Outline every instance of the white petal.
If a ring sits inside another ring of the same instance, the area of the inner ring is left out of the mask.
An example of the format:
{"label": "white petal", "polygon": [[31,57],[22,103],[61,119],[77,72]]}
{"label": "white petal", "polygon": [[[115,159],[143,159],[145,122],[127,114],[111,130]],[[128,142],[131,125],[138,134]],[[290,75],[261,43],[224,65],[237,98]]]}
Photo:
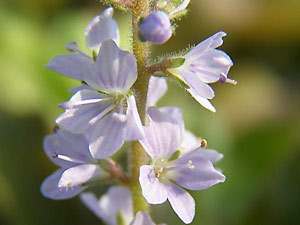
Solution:
{"label": "white petal", "polygon": [[137,68],[135,56],[131,53],[127,51],[120,50],[113,40],[107,40],[102,43],[99,54],[97,58],[96,64],[96,68],[87,68],[89,69],[84,77],[84,81],[94,88],[111,93],[120,92],[126,94],[135,81],[137,77]]}
{"label": "white petal", "polygon": [[95,126],[92,131],[89,142],[90,144],[90,150],[93,157],[99,159],[103,159],[107,158],[113,154],[120,149],[124,142],[124,129],[126,126],[126,115],[118,114],[113,112],[101,119]]}
{"label": "white petal", "polygon": [[147,165],[145,165],[140,167],[140,172],[139,181],[142,189],[142,193],[147,202],[151,204],[160,204],[166,201],[167,199],[167,193],[164,185],[160,183],[160,182],[155,176],[152,167]]}
{"label": "white petal", "polygon": [[45,65],[47,68],[52,70],[63,75],[79,80],[83,80],[84,68],[87,67],[91,66],[94,64],[93,60],[85,55],[81,54],[71,54],[69,55],[63,55],[55,56],[49,63]]}
{"label": "white petal", "polygon": [[154,106],[155,106],[158,100],[166,93],[167,89],[167,83],[165,79],[166,78],[161,78],[153,77],[153,75],[150,79],[149,84],[147,98],[147,107]]}
{"label": "white petal", "polygon": [[58,183],[64,170],[63,169],[59,169],[51,175],[45,179],[41,186],[41,192],[45,197],[56,200],[64,199],[68,199],[73,197],[82,191],[88,187],[85,187],[77,186],[70,188],[60,188],[58,187]]}
{"label": "white petal", "polygon": [[138,211],[134,219],[130,224],[131,225],[156,225],[152,220],[150,216],[147,212],[143,211]]}
{"label": "white petal", "polygon": [[184,133],[183,141],[181,145],[182,153],[186,154],[187,153],[192,150],[193,150],[201,144],[198,138],[191,132],[187,130],[185,130]]}
{"label": "white petal", "polygon": [[128,97],[127,102],[128,107],[127,110],[127,122],[125,130],[125,140],[128,141],[140,140],[141,139],[144,137],[144,132],[142,124],[137,110],[135,98],[132,94],[131,96]]}
{"label": "white petal", "polygon": [[173,10],[170,12],[170,16],[175,14],[185,9],[187,9],[185,8],[189,5],[190,1],[191,0],[184,0],[182,3]]}
{"label": "white petal", "polygon": [[204,107],[209,110],[213,112],[217,112],[216,111],[215,107],[211,104],[209,100],[203,97],[198,95],[194,90],[195,89],[188,89],[188,91],[194,98],[194,99]]}
{"label": "white petal", "polygon": [[86,182],[89,181],[93,180],[102,176],[104,176],[104,172],[102,171],[98,165],[90,164],[83,164],[68,169],[64,171],[59,181],[58,186],[60,188],[71,188],[75,186],[77,186]]}
{"label": "white petal", "polygon": [[168,183],[167,189],[168,195],[168,199],[173,209],[180,219],[186,224],[187,224],[191,223],[194,217],[195,213],[195,202],[191,195],[183,189],[172,183]]}
{"label": "white petal", "polygon": [[90,22],[85,31],[86,43],[89,49],[96,51],[98,53],[102,42],[106,40],[112,39],[113,40],[119,45],[119,41],[120,41],[118,26],[115,20],[112,18],[113,14],[113,8],[109,7],[102,14],[97,16]]}
{"label": "white petal", "polygon": [[176,124],[173,119],[162,113],[155,107],[151,107],[147,110],[150,116],[150,123],[148,127],[144,127],[145,134],[145,138],[139,141],[146,151],[153,159],[164,158],[169,158],[175,151],[179,149],[182,137],[182,134],[180,125]]}

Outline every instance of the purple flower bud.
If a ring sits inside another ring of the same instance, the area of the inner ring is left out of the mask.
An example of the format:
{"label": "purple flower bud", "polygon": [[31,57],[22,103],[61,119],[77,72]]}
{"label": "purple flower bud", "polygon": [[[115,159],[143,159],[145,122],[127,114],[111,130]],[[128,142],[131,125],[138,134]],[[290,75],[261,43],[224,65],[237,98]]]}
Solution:
{"label": "purple flower bud", "polygon": [[170,21],[168,14],[163,11],[159,10],[153,12],[140,22],[139,27],[139,31],[142,38],[146,40],[155,44],[162,44],[169,40],[172,35],[172,29]]}

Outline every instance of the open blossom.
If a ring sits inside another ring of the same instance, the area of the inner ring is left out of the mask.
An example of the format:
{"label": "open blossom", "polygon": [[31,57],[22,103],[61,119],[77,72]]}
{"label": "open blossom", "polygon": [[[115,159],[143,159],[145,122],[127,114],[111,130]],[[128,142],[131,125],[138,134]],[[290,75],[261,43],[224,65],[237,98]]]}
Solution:
{"label": "open blossom", "polygon": [[236,81],[227,78],[228,71],[233,64],[229,56],[224,52],[215,48],[219,47],[223,42],[222,37],[226,36],[226,32],[218,32],[204,41],[200,43],[191,50],[185,55],[183,56],[185,60],[182,66],[176,68],[168,69],[170,72],[180,79],[190,87],[187,90],[200,104],[211,111],[215,112],[216,111],[214,107],[208,99],[212,99],[214,96],[214,92],[212,88],[207,83],[213,83],[219,81],[223,83],[228,82],[236,85]]}
{"label": "open blossom", "polygon": [[126,225],[155,225],[147,212],[141,211],[138,212],[134,218],[133,215],[133,203],[130,191],[124,187],[114,186],[110,187],[106,194],[102,196],[99,201],[93,193],[84,193],[80,195],[81,199],[88,208],[97,216],[109,225],[117,225],[121,224]]}
{"label": "open blossom", "polygon": [[44,196],[53,199],[67,199],[73,197],[88,187],[86,186],[80,186],[84,183],[105,177],[107,175],[99,166],[97,160],[92,157],[89,151],[87,139],[85,135],[77,134],[73,134],[65,130],[58,130],[56,133],[46,136],[44,140],[44,150],[49,159],[55,164],[62,167],[45,179],[41,187],[41,191]]}
{"label": "open blossom", "polygon": [[[106,40],[113,40],[118,46],[119,42],[119,32],[118,27],[116,21],[112,18],[113,12],[113,8],[107,8],[102,14],[95,17],[90,23],[87,27],[85,31],[86,44],[89,49],[94,51],[98,53],[102,42]],[[46,65],[47,68],[66,76],[79,80],[83,80],[84,69],[90,64],[94,63],[92,58],[81,51],[77,48],[77,42],[71,42],[66,46],[68,51],[75,53],[75,54],[62,55],[56,56]],[[86,65],[85,67],[81,65]]]}
{"label": "open blossom", "polygon": [[57,118],[56,122],[68,130],[75,133],[81,133],[90,132],[89,136],[90,150],[93,157],[102,159],[108,157],[117,151],[123,144],[125,140],[128,141],[137,140],[143,137],[142,125],[138,114],[134,95],[130,94],[129,90],[137,78],[137,68],[135,56],[129,52],[120,50],[113,40],[107,40],[102,43],[99,53],[95,62],[81,65],[85,71],[83,79],[90,88],[80,90],[67,102],[59,106],[67,111]]}
{"label": "open blossom", "polygon": [[148,112],[150,119],[150,126],[144,127],[145,133],[145,138],[139,141],[152,159],[151,165],[145,165],[140,168],[140,174],[139,181],[141,185],[143,197],[151,204],[160,204],[164,202],[168,199],[172,207],[181,220],[186,223],[190,223],[193,219],[195,212],[195,204],[194,200],[188,192],[181,188],[181,187],[193,190],[200,190],[208,188],[220,182],[224,182],[225,176],[213,167],[213,162],[221,158],[220,154],[215,151],[210,155],[200,147],[183,154],[178,158],[173,159],[174,154],[181,148],[183,140],[182,124],[174,121],[175,117],[171,117],[154,107],[149,107]]}

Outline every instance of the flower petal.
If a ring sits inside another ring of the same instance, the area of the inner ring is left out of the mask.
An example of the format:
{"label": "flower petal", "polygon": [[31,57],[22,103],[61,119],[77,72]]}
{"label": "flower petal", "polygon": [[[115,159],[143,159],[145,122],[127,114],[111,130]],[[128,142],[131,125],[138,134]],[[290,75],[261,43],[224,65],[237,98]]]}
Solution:
{"label": "flower petal", "polygon": [[167,199],[167,193],[164,185],[160,183],[160,181],[156,178],[153,170],[152,167],[148,165],[145,165],[140,167],[140,173],[139,180],[142,190],[142,194],[149,204],[160,204],[166,201]]}
{"label": "flower petal", "polygon": [[[181,186],[188,189],[195,190],[199,190],[206,189],[218,183],[225,181],[225,176],[214,168],[212,162],[208,159],[204,157],[200,150],[195,150],[191,152],[186,154],[185,154],[180,158],[174,161],[175,164],[182,168],[175,170],[170,172],[173,180]],[[186,166],[190,164],[190,166]],[[184,167],[181,165],[185,165]]]}
{"label": "flower petal", "polygon": [[95,123],[112,110],[112,102],[113,100],[109,98],[105,95],[93,90],[84,89],[84,90],[79,91],[73,95],[73,96],[68,102],[61,104],[61,107],[66,109],[66,112],[61,115],[56,119],[56,123],[62,126],[73,133],[82,133],[95,124]]}
{"label": "flower petal", "polygon": [[90,151],[94,158],[103,159],[107,158],[113,154],[120,149],[124,142],[124,129],[126,126],[126,116],[122,114],[118,114],[113,112],[106,116],[97,123],[93,129],[89,140],[90,146]]}
{"label": "flower petal", "polygon": [[205,51],[206,50],[210,48],[211,49],[217,48],[223,44],[223,37],[226,36],[226,33],[222,31],[220,31],[205,40],[201,42],[185,55],[185,57],[193,57],[194,55],[198,55]]}
{"label": "flower petal", "polygon": [[155,106],[157,102],[166,92],[168,87],[167,88],[167,83],[165,79],[166,78],[160,78],[151,76],[149,83],[147,99],[147,107],[154,106]]}
{"label": "flower petal", "polygon": [[89,85],[96,89],[108,92],[109,93],[122,92],[120,93],[126,94],[135,81],[137,77],[137,66],[135,56],[131,53],[127,51],[120,50],[113,40],[107,40],[102,43],[99,54],[97,58],[96,64],[96,68],[88,67],[84,79]]}
{"label": "flower petal", "polygon": [[85,31],[86,43],[87,47],[92,50],[96,51],[98,53],[102,42],[106,40],[107,40],[111,39],[117,43],[118,46],[120,40],[118,26],[115,20],[112,18],[113,14],[113,8],[109,7],[101,14],[97,16],[90,22]]}
{"label": "flower petal", "polygon": [[80,195],[81,199],[92,212],[108,224],[114,225],[117,224],[117,215],[120,211],[125,222],[125,224],[129,224],[133,217],[133,208],[132,210],[133,205],[130,191],[126,188],[122,187],[115,187],[110,188],[106,194],[101,197],[99,201],[96,198],[94,194],[90,193],[85,193]]}
{"label": "flower petal", "polygon": [[185,9],[187,9],[185,8],[189,5],[190,1],[191,0],[185,0],[173,10],[168,14],[171,16]]}
{"label": "flower petal", "polygon": [[150,117],[150,123],[148,127],[144,127],[145,135],[144,139],[140,140],[140,142],[146,151],[153,159],[164,158],[169,158],[175,151],[179,149],[181,141],[182,135],[181,128],[178,124],[174,123],[173,119],[162,113],[155,107],[151,107],[147,110]]}
{"label": "flower petal", "polygon": [[125,130],[125,140],[128,141],[140,140],[141,139],[144,137],[144,132],[142,124],[138,113],[135,99],[134,95],[132,95],[128,97],[127,102],[128,107],[127,110],[127,122]]}
{"label": "flower petal", "polygon": [[190,157],[192,158],[194,154],[199,156],[201,155],[209,160],[213,163],[215,163],[219,161],[223,158],[223,154],[220,153],[216,151],[217,150],[202,148],[200,147],[196,149],[192,152],[191,153]]}
{"label": "flower petal", "polygon": [[192,150],[193,150],[201,144],[197,137],[191,132],[187,130],[185,130],[183,136],[183,141],[181,145],[181,147],[182,153],[186,154],[187,153]]}
{"label": "flower petal", "polygon": [[[82,163],[95,162],[91,155],[88,148],[88,142],[86,136],[81,134],[74,134],[69,132],[65,130],[58,130],[55,134],[48,135],[44,138],[43,145],[46,154],[51,161],[57,165],[61,167],[66,168],[72,167],[76,165],[80,162]],[[64,157],[56,157],[61,154]],[[65,159],[68,158],[68,160]]]}
{"label": "flower petal", "polygon": [[87,67],[91,66],[94,64],[93,59],[82,54],[72,54],[68,55],[63,55],[55,56],[48,64],[44,65],[49,69],[66,76],[69,77],[79,80],[83,80],[84,68]]}
{"label": "flower petal", "polygon": [[199,95],[198,94],[194,89],[188,89],[188,91],[197,102],[207,109],[213,112],[216,112],[216,110],[214,106],[212,105],[208,99]]}
{"label": "flower petal", "polygon": [[71,188],[95,179],[105,175],[103,171],[102,171],[98,165],[92,164],[83,164],[73,167],[72,167],[64,171],[59,181],[58,186],[60,188]]}
{"label": "flower petal", "polygon": [[134,219],[130,224],[131,225],[156,225],[152,220],[150,216],[147,212],[143,211],[138,211]]}
{"label": "flower petal", "polygon": [[186,224],[187,224],[191,223],[194,217],[195,213],[195,202],[191,195],[186,191],[176,185],[172,183],[168,183],[167,188],[168,195],[168,199],[173,209],[180,219]]}
{"label": "flower petal", "polygon": [[41,192],[45,197],[56,200],[64,199],[68,199],[73,197],[79,193],[87,188],[87,187],[76,186],[71,188],[60,188],[58,187],[58,183],[64,170],[63,169],[59,169],[51,175],[45,179],[41,186]]}

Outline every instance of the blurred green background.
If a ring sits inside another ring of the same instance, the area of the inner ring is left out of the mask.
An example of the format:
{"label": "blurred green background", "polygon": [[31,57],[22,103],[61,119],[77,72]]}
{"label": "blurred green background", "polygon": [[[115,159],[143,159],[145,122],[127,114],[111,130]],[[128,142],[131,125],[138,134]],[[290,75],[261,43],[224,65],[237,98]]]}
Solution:
{"label": "blurred green background", "polygon": [[[225,30],[228,34],[222,47],[232,58],[235,63],[228,76],[238,81],[237,87],[226,84],[212,84],[217,96],[212,101],[218,112],[214,114],[201,107],[182,90],[170,82],[168,94],[160,101],[159,105],[170,105],[183,107],[187,128],[208,141],[208,147],[216,149],[224,154],[224,158],[218,165],[227,177],[226,182],[200,192],[192,192],[197,202],[195,218],[192,225],[265,225],[300,224],[300,134],[300,0],[194,0],[190,6],[191,11],[188,16],[180,22],[176,34],[167,44],[153,49],[153,55],[159,55],[172,51],[178,51],[188,45],[197,43],[220,30]],[[9,0],[0,2],[0,97],[0,225],[85,225],[102,224],[97,218],[83,206],[78,198],[62,201],[55,201],[44,198],[39,191],[41,182],[56,169],[45,156],[42,147],[42,140],[45,135],[52,133],[55,118],[63,111],[56,106],[67,99],[72,95],[67,90],[78,83],[46,69],[44,66],[53,56],[66,53],[64,45],[71,41],[78,41],[81,49],[86,50],[83,33],[86,26],[94,16],[105,8],[95,0],[30,0],[25,1]],[[155,222],[166,222],[170,225],[182,224],[167,203],[153,208]],[[130,16],[117,11],[115,17],[120,25],[122,37],[127,39]],[[123,41],[122,46],[128,46],[128,42]]]}

